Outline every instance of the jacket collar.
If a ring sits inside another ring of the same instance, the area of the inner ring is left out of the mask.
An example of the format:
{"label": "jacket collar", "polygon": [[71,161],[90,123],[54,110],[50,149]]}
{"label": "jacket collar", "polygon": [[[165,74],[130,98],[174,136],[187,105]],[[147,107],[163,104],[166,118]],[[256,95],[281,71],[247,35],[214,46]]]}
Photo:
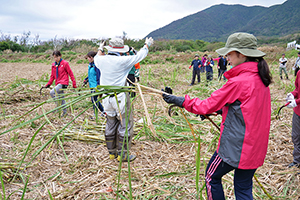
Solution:
{"label": "jacket collar", "polygon": [[238,76],[240,74],[245,72],[258,73],[257,62],[245,62],[241,64],[234,67],[228,71],[224,73],[224,76],[228,79],[232,78],[233,77]]}

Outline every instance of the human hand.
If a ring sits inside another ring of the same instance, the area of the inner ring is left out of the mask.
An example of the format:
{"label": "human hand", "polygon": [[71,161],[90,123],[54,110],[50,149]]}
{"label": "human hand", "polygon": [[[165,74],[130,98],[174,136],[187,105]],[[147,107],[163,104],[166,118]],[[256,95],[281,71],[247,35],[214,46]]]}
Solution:
{"label": "human hand", "polygon": [[149,48],[154,42],[153,38],[151,36],[150,38],[146,38],[145,40],[145,44],[148,45]]}
{"label": "human hand", "polygon": [[192,66],[189,66],[189,68],[190,70]]}
{"label": "human hand", "polygon": [[290,103],[286,106],[289,108],[293,108],[297,106],[297,104],[295,100],[289,100]]}
{"label": "human hand", "polygon": [[292,93],[288,93],[286,99],[286,103],[290,101],[290,100],[294,100],[295,99],[293,94]]}
{"label": "human hand", "polygon": [[104,52],[104,48],[106,40],[102,40],[104,41],[101,41],[98,49],[99,50],[103,52]]}
{"label": "human hand", "polygon": [[[170,87],[166,87],[164,91],[162,88],[162,91],[167,92],[162,94],[164,101],[168,103],[169,104],[174,104],[182,108],[184,107],[182,105],[185,99],[184,97],[178,97],[174,95],[170,95],[172,94],[172,89]],[[168,94],[165,93],[170,93]]]}

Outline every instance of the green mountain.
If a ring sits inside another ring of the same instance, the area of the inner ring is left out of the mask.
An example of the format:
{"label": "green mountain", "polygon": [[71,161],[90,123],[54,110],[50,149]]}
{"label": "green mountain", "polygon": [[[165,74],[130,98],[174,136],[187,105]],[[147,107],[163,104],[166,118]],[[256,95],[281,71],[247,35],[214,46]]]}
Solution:
{"label": "green mountain", "polygon": [[246,32],[254,34],[256,36],[282,36],[295,33],[300,31],[300,0],[287,0],[282,4],[269,7],[255,6],[250,7],[241,5],[227,5],[223,4],[215,5],[209,8],[175,21],[148,34],[147,37],[152,37],[155,39],[169,39],[202,40],[211,42],[214,41],[225,41],[229,35],[235,32]]}

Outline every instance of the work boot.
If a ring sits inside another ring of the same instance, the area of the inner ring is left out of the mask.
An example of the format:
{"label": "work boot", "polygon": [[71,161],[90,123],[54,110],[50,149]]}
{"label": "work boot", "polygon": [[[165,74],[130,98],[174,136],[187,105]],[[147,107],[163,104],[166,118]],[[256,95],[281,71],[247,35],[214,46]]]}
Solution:
{"label": "work boot", "polygon": [[[128,154],[127,153],[123,153],[123,154],[122,162],[127,162],[128,158],[128,156],[127,158]],[[129,162],[130,160],[130,162],[135,160],[136,158],[136,156],[134,155],[129,155]],[[117,159],[120,163],[121,157],[120,153],[117,158]]]}
{"label": "work boot", "polygon": [[299,168],[300,166],[300,164],[298,163],[293,162],[289,164],[288,167],[289,168],[294,167]]}
{"label": "work boot", "polygon": [[286,79],[289,80],[288,76],[286,76]]}
{"label": "work boot", "polygon": [[282,80],[282,76],[280,76],[281,81]]}
{"label": "work boot", "polygon": [[112,161],[113,160],[116,158],[117,158],[117,154],[115,153],[109,153],[109,157]]}

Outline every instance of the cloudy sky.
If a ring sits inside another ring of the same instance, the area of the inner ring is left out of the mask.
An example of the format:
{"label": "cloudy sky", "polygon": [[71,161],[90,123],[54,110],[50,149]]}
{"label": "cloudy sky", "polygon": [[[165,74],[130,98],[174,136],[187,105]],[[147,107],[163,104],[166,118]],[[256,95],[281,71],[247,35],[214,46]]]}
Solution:
{"label": "cloudy sky", "polygon": [[181,18],[195,13],[217,4],[241,4],[247,6],[258,5],[268,7],[278,4],[283,4],[286,0],[195,0],[126,0],[32,0],[0,0],[0,30],[3,34],[20,35],[24,32],[31,31],[31,37],[38,35],[41,40],[48,40],[55,37],[60,38],[89,39],[94,38],[98,39],[123,35],[123,31],[126,32],[128,37],[132,39],[141,39],[151,32]]}

